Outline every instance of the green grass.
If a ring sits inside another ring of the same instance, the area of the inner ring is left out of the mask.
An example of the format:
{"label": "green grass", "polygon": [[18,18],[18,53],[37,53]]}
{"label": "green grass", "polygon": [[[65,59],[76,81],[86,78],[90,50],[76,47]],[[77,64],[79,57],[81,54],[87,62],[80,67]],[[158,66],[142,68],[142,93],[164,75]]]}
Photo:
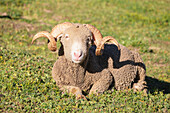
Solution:
{"label": "green grass", "polygon": [[[147,112],[170,112],[170,65],[170,51],[169,47],[170,43],[170,15],[169,11],[170,9],[168,0],[98,0],[47,0],[24,0],[2,0],[0,3],[0,78],[0,111],[3,112],[69,112]],[[31,42],[33,35],[38,32],[44,30],[49,31],[57,24],[65,21],[77,23],[85,23],[94,25],[101,31],[104,36],[110,35],[115,37],[119,43],[124,45],[130,49],[138,51],[142,57],[147,67],[147,81],[149,89],[149,93],[146,97],[142,92],[135,93],[131,90],[125,91],[108,91],[98,96],[92,95],[88,95],[87,97],[90,101],[76,100],[74,96],[61,92],[55,84],[55,82],[52,78],[51,73],[52,67],[57,57],[57,55],[49,51],[46,44],[47,40],[42,38],[32,45]]]}

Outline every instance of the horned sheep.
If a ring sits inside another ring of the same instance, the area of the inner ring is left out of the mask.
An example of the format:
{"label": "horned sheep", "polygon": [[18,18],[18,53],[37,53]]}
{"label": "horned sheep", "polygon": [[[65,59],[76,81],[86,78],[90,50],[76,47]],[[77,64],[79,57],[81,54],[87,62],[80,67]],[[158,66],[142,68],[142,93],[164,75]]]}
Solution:
{"label": "horned sheep", "polygon": [[[82,98],[86,99],[82,92],[83,91],[89,92],[89,94],[95,94],[102,93],[107,90],[113,88],[119,90],[123,90],[128,88],[132,88],[139,91],[146,89],[146,81],[145,83],[146,70],[145,66],[139,54],[126,48],[126,47],[118,43],[113,37],[109,36],[103,37],[99,30],[93,26],[89,24],[82,24],[65,22],[57,25],[53,28],[51,33],[46,31],[42,31],[36,34],[33,38],[32,43],[39,37],[45,37],[49,39],[48,48],[52,51],[57,51],[56,40],[60,40],[61,46],[58,51],[59,56],[54,65],[52,71],[52,76],[56,82],[56,85],[62,90],[75,94],[77,99]],[[112,43],[105,43],[109,41]]]}

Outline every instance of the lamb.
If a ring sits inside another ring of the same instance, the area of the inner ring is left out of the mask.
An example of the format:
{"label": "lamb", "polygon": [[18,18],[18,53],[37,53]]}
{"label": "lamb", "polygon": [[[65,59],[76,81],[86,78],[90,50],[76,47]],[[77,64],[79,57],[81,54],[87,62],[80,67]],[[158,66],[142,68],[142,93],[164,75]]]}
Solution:
{"label": "lamb", "polygon": [[[140,56],[137,52],[131,51],[124,46],[118,43],[113,37],[109,36],[103,37],[99,30],[93,26],[89,24],[85,24],[73,23],[66,22],[57,25],[53,28],[51,33],[46,31],[42,31],[36,34],[33,38],[32,43],[40,37],[45,37],[49,40],[48,47],[51,51],[57,51],[56,40],[60,40],[61,46],[58,51],[58,58],[54,64],[52,71],[52,76],[56,82],[56,85],[62,90],[66,91],[75,95],[77,99],[81,98],[86,99],[82,92],[83,91],[87,92],[90,94],[97,94],[102,93],[107,90],[114,88],[118,90],[122,90],[130,88],[134,89],[135,91],[139,91],[146,90],[146,80],[145,82],[146,70],[145,65],[142,60]],[[109,41],[112,43],[105,43]]]}

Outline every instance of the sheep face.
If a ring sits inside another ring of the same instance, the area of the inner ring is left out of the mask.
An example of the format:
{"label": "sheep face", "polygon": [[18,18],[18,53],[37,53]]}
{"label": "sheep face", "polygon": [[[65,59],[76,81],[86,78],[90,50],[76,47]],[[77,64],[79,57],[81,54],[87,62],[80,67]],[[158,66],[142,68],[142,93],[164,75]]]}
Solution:
{"label": "sheep face", "polygon": [[64,31],[62,36],[61,38],[61,42],[63,46],[64,52],[64,54],[65,58],[75,63],[82,63],[84,61],[88,54],[89,49],[92,43],[92,35],[91,31],[84,26],[82,25],[75,25],[77,26],[73,26],[69,28]]}

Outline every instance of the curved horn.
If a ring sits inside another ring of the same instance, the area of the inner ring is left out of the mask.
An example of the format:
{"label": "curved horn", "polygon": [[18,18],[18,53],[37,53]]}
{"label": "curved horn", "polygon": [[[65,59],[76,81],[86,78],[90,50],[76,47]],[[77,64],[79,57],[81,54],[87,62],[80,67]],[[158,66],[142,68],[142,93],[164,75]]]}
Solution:
{"label": "curved horn", "polygon": [[118,47],[118,50],[120,50],[120,48],[119,44],[116,39],[111,36],[107,36],[103,38],[99,46],[97,46],[96,51],[96,55],[101,55],[101,49],[103,49],[103,47],[105,43],[105,42],[109,41],[114,44]]}
{"label": "curved horn", "polygon": [[57,25],[52,29],[51,34],[54,38],[56,38],[66,29],[73,25],[73,24],[69,22],[65,22]]}
{"label": "curved horn", "polygon": [[93,37],[95,45],[98,46],[100,43],[103,37],[99,30],[95,27],[89,24],[82,24],[85,26],[93,33]]}
{"label": "curved horn", "polygon": [[[86,26],[93,34],[94,43],[98,49],[99,47],[98,46],[102,45],[100,44],[103,38],[103,37],[100,31],[95,27],[89,24],[84,24],[84,26]],[[99,56],[97,55],[102,55],[101,50],[100,52],[97,48],[96,50],[96,55]],[[100,48],[103,49],[104,49],[104,45]]]}
{"label": "curved horn", "polygon": [[46,31],[42,31],[36,34],[33,38],[32,43],[35,42],[33,41],[40,37],[45,37],[51,41],[48,43],[48,48],[52,51],[56,51],[57,48],[55,38],[56,38],[66,29],[71,26],[72,26],[72,23],[66,22],[59,24],[54,27],[51,32],[52,33],[50,33]]}
{"label": "curved horn", "polygon": [[38,33],[33,37],[32,42],[32,43],[37,39],[41,37],[44,37],[50,40],[49,45],[48,43],[48,48],[52,51],[56,51],[57,48],[55,39],[53,37],[49,32],[45,31],[42,31]]}

